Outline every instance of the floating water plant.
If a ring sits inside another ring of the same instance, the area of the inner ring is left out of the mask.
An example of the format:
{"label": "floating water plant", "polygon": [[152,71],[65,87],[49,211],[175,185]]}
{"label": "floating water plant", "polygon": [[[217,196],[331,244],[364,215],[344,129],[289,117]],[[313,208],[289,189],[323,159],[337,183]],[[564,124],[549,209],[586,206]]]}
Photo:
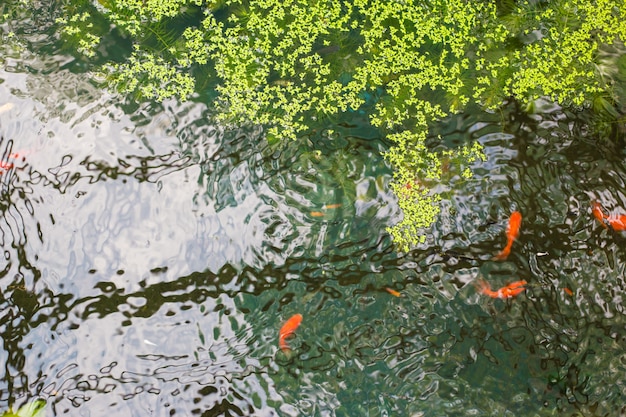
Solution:
{"label": "floating water plant", "polygon": [[468,166],[482,157],[480,146],[474,144],[442,154],[424,146],[430,125],[448,114],[461,111],[470,101],[492,110],[511,97],[530,106],[537,98],[546,98],[564,105],[579,107],[595,103],[608,114],[619,98],[614,81],[625,77],[624,69],[600,58],[603,50],[626,39],[626,9],[624,0],[576,0],[493,2],[458,0],[405,1],[373,0],[334,1],[326,0],[99,0],[97,9],[87,3],[79,14],[75,6],[67,7],[68,16],[60,18],[66,38],[78,39],[77,49],[90,56],[106,33],[96,30],[85,13],[98,13],[133,43],[126,59],[102,67],[111,84],[140,98],[163,100],[169,97],[188,98],[205,87],[205,80],[198,84],[198,74],[211,74],[221,122],[235,124],[250,123],[264,125],[269,139],[296,139],[311,127],[312,121],[364,108],[371,109],[369,122],[383,130],[393,145],[386,155],[395,168],[394,188],[404,215],[403,221],[388,230],[402,249],[424,240],[425,231],[438,214],[437,196],[423,186],[413,186],[416,177],[438,178],[441,158],[455,158],[469,176]]}

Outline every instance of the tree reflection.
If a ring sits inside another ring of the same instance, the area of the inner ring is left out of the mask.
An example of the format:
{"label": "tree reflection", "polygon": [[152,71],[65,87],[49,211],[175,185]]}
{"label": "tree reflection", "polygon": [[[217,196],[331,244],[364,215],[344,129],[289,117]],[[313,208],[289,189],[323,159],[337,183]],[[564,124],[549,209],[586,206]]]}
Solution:
{"label": "tree reflection", "polygon": [[[16,162],[11,157],[13,150],[13,141],[0,138],[0,153],[3,157],[0,161],[0,209],[2,216],[0,220],[0,239],[3,250],[3,268],[0,272],[0,334],[2,334],[3,349],[7,356],[3,373],[0,378],[6,382],[6,389],[2,389],[2,400],[7,402],[10,407],[14,405],[17,398],[28,394],[28,377],[23,371],[25,355],[21,345],[23,338],[30,331],[33,317],[41,307],[37,293],[37,285],[41,276],[40,270],[33,264],[37,261],[32,258],[27,247],[38,242],[32,242],[26,224],[36,224],[36,230],[40,230],[29,195],[31,190],[21,182],[19,173],[23,172],[27,165]],[[35,239],[40,242],[42,237],[36,232]]]}

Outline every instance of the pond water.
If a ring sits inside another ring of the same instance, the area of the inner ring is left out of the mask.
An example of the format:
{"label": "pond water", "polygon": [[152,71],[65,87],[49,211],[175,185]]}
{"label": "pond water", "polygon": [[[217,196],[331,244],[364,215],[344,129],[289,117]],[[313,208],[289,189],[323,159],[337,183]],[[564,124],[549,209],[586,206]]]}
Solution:
{"label": "pond water", "polygon": [[[452,167],[437,190],[443,195],[442,212],[423,246],[408,253],[397,252],[384,228],[400,220],[395,197],[388,188],[392,172],[379,155],[388,145],[378,131],[367,126],[365,115],[354,113],[285,147],[270,149],[260,128],[227,129],[214,123],[211,103],[147,103],[136,108],[97,86],[74,58],[60,51],[55,43],[31,33],[28,48],[6,41],[0,49],[0,176],[0,238],[4,255],[0,268],[1,408],[16,407],[39,397],[46,400],[47,415],[356,416],[463,416],[626,415],[626,317],[623,305],[626,235],[605,230],[591,215],[591,203],[596,200],[612,211],[626,213],[624,125],[598,135],[587,112],[573,113],[544,103],[539,112],[530,116],[508,103],[498,115],[472,110],[441,122],[433,132],[452,144],[478,141],[484,145],[488,159],[473,166],[474,179],[464,181]],[[479,295],[475,284],[482,278],[499,287],[521,279],[528,281],[527,290],[509,301]],[[523,213],[522,231],[506,261],[491,260],[505,244],[507,220],[513,209]],[[296,312],[304,317],[285,353],[278,348],[278,328]]]}

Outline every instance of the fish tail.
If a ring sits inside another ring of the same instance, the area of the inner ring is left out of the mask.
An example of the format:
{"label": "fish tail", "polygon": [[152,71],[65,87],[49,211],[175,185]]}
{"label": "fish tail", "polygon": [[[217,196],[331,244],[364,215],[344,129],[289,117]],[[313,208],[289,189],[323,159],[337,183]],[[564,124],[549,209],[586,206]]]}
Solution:
{"label": "fish tail", "polygon": [[484,294],[488,295],[492,292],[489,283],[485,280],[481,278],[479,278],[476,282],[476,287],[478,291],[482,294]]}
{"label": "fish tail", "polygon": [[282,336],[279,340],[279,346],[281,350],[285,351],[290,350],[290,348],[286,341],[287,340],[283,337]]}
{"label": "fish tail", "polygon": [[512,241],[510,241],[504,249],[496,255],[495,255],[493,259],[496,260],[505,260],[509,255],[511,251],[512,245]]}
{"label": "fish tail", "polygon": [[293,333],[293,331],[285,331],[287,332],[282,332],[279,336],[279,346],[282,351],[289,350],[291,349],[287,343],[287,338],[291,336]]}

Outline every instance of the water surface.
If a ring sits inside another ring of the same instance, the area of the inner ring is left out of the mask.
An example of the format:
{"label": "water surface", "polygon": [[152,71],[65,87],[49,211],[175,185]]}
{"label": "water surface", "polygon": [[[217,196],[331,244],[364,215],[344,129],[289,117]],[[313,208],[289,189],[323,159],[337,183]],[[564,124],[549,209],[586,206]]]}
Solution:
{"label": "water surface", "polygon": [[[604,230],[591,216],[590,203],[597,199],[610,210],[625,213],[623,125],[603,135],[595,133],[589,114],[571,112],[545,104],[540,114],[528,115],[507,103],[498,115],[472,110],[445,120],[432,129],[448,143],[481,142],[488,158],[472,167],[476,177],[465,181],[452,166],[436,189],[443,195],[442,212],[423,246],[404,254],[397,251],[384,229],[401,218],[388,185],[392,172],[380,155],[388,145],[379,132],[367,126],[365,114],[352,113],[279,148],[269,147],[261,127],[228,128],[215,123],[211,102],[133,104],[99,86],[82,64],[46,38],[33,34],[27,49],[5,42],[0,73],[0,151],[2,156],[0,237],[4,254],[0,270],[0,327],[2,331],[0,404],[4,409],[37,398],[45,398],[49,415],[202,415],[206,416],[503,415],[616,415],[623,412],[625,318],[623,304],[625,235]],[[529,283],[526,292],[511,300],[494,300],[478,294],[474,283],[483,278],[498,287],[523,278]],[[504,244],[507,218],[514,209],[523,212],[522,232],[506,262],[491,260]],[[292,353],[281,352],[276,341],[282,323],[297,312],[305,319],[290,342]]]}

